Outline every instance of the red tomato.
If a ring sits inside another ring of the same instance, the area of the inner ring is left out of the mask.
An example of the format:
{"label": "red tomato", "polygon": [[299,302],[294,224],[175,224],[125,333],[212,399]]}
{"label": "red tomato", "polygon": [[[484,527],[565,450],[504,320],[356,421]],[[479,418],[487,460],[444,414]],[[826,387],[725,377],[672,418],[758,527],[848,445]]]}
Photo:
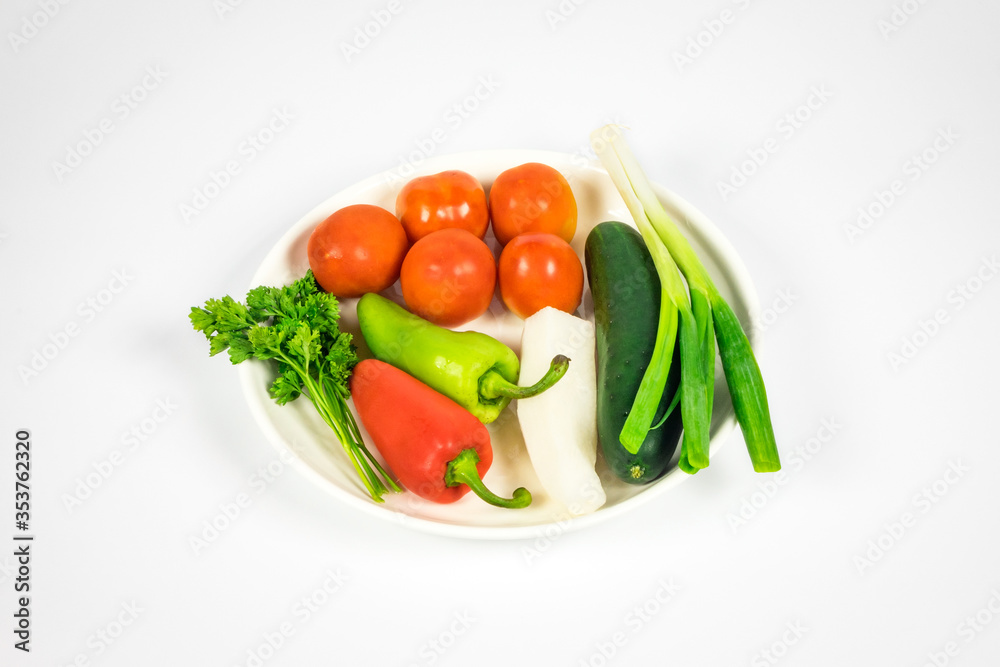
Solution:
{"label": "red tomato", "polygon": [[444,229],[429,234],[415,243],[407,254],[403,262],[400,279],[404,299],[410,311],[441,326],[456,326],[467,322],[483,314],[489,307],[495,290],[497,269],[493,255],[486,243],[468,231],[460,229]]}
{"label": "red tomato", "polygon": [[528,232],[545,232],[555,234],[569,243],[575,234],[577,223],[577,203],[568,182],[556,169],[542,163],[526,163],[502,172],[495,180],[489,193],[489,205],[495,237],[504,246],[518,234]]}
{"label": "red tomato", "polygon": [[499,280],[501,297],[508,308],[523,320],[548,305],[571,314],[581,304],[583,288],[583,268],[579,258],[570,245],[560,237],[547,233],[524,233],[515,237],[504,247],[499,260]]}
{"label": "red tomato", "polygon": [[401,189],[396,200],[396,215],[400,218],[411,244],[430,233],[445,228],[463,228],[481,239],[485,236],[489,222],[489,213],[485,192],[479,181],[466,172],[451,170],[432,175],[414,178]]}
{"label": "red tomato", "polygon": [[358,204],[345,207],[332,214],[316,227],[308,240],[307,251],[309,263],[318,283],[324,290],[342,298],[359,297],[368,292],[379,292],[389,287],[398,279],[403,260],[409,246],[405,232],[399,221],[391,212],[374,205]]}

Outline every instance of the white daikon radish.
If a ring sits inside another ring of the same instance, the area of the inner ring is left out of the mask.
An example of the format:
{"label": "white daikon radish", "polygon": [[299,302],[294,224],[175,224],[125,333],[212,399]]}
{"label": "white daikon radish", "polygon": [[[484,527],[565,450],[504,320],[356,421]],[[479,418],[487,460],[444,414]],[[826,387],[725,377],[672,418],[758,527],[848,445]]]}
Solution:
{"label": "white daikon radish", "polygon": [[551,307],[546,307],[525,320],[521,343],[521,365],[519,385],[530,386],[546,373],[554,356],[560,353],[571,359],[565,376],[544,392],[536,396],[517,401],[517,412],[527,450],[534,469],[545,491],[574,515],[587,514],[601,507],[606,501],[606,496],[595,468],[597,450],[596,407],[595,332],[591,322]]}

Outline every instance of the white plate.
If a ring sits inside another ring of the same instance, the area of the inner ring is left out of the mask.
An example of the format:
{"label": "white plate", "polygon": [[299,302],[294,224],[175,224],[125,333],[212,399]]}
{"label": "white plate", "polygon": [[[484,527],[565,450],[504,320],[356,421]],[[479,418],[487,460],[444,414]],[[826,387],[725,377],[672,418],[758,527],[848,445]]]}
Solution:
{"label": "white plate", "polygon": [[[652,484],[636,486],[617,481],[598,456],[598,470],[608,496],[607,503],[594,513],[575,518],[544,493],[530,464],[517,423],[516,404],[490,426],[495,462],[484,478],[487,485],[501,496],[522,485],[532,492],[533,502],[527,509],[511,510],[492,507],[470,493],[454,504],[441,505],[426,501],[411,493],[387,494],[385,504],[372,502],[340,445],[304,397],[280,407],[267,394],[274,370],[266,363],[250,361],[238,366],[246,398],[261,429],[276,448],[304,474],[341,501],[377,519],[394,521],[423,531],[446,536],[492,539],[520,539],[577,529],[611,519],[668,491],[690,477],[676,468]],[[395,195],[409,177],[454,169],[470,172],[488,188],[500,171],[527,162],[543,162],[561,171],[570,183],[578,203],[579,223],[572,245],[582,259],[585,240],[592,227],[605,220],[632,222],[625,205],[602,166],[576,155],[532,150],[496,150],[447,155],[428,159],[404,179],[395,170],[376,175],[346,189],[320,204],[294,225],[267,255],[250,285],[283,285],[301,277],[309,269],[305,246],[314,227],[333,212],[349,204],[370,203],[394,211]],[[722,293],[743,323],[754,322],[758,309],[756,294],[743,262],[719,230],[695,208],[668,190],[656,187],[659,198],[678,221]],[[496,300],[486,314],[461,328],[480,330],[499,339],[519,352],[522,323]],[[710,450],[714,456],[737,424],[718,362]],[[342,329],[353,332],[362,354],[368,354],[357,327],[355,300],[342,300]],[[592,319],[594,308],[587,289],[578,315]],[[399,300],[398,283],[385,294]],[[486,240],[495,251],[498,247],[490,231]],[[366,442],[375,451],[362,426]]]}

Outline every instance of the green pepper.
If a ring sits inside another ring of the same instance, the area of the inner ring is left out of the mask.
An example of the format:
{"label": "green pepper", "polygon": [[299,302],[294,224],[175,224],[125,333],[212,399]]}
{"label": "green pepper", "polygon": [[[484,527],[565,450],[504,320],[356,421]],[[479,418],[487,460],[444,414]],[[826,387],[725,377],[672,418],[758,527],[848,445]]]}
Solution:
{"label": "green pepper", "polygon": [[358,301],[357,311],[361,332],[373,356],[402,370],[447,396],[470,412],[485,424],[496,420],[512,399],[537,395],[554,384],[564,375],[570,359],[562,355],[555,356],[545,375],[536,383],[528,387],[517,386],[521,364],[512,349],[488,335],[473,331],[458,332],[440,327],[409,312],[395,303],[375,293],[367,293]]}

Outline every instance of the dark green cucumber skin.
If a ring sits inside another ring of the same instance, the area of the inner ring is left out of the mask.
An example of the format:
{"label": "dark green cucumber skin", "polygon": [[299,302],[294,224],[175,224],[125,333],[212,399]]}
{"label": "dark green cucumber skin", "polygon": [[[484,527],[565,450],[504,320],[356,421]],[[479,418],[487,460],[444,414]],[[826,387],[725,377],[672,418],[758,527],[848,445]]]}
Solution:
{"label": "dark green cucumber skin", "polygon": [[[589,234],[585,244],[585,263],[595,311],[597,391],[597,425],[599,442],[606,464],[618,478],[630,484],[648,484],[666,473],[681,436],[682,425],[679,405],[660,428],[650,430],[636,455],[629,453],[619,441],[620,434],[653,351],[657,333],[660,298],[660,282],[652,259],[639,232],[623,222],[609,221],[598,224]],[[666,388],[652,424],[659,423],[680,383],[680,365],[678,347],[675,342],[674,357]]]}

